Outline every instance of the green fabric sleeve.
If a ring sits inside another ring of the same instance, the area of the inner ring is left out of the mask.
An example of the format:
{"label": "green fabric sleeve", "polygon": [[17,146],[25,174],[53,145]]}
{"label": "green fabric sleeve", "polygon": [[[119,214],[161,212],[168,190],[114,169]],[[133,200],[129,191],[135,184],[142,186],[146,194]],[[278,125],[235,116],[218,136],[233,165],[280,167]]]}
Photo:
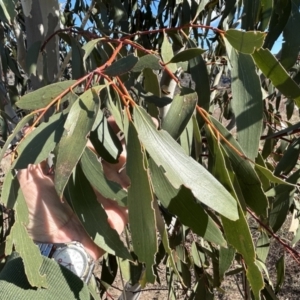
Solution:
{"label": "green fabric sleeve", "polygon": [[32,288],[27,280],[24,269],[22,258],[17,253],[13,253],[1,272],[0,275],[0,299],[11,300],[48,300],[62,299],[67,300],[71,299],[90,300],[91,298],[89,290],[86,284],[78,277],[70,271],[49,258],[43,257],[43,262],[40,271],[41,274],[45,274],[47,276],[48,288]]}

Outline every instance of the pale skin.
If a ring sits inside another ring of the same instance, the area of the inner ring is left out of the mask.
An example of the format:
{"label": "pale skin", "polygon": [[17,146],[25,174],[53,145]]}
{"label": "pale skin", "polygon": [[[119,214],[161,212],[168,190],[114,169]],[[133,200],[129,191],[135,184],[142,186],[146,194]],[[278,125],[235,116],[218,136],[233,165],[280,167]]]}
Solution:
{"label": "pale skin", "polygon": [[[45,161],[38,165],[29,165],[27,169],[18,170],[18,177],[23,194],[28,207],[29,215],[28,233],[34,241],[45,243],[64,243],[72,241],[80,241],[91,256],[96,260],[104,254],[104,251],[94,243],[83,227],[79,220],[66,201],[61,201],[58,196],[54,187],[53,176],[48,175],[49,168]],[[116,202],[105,198],[99,193],[95,191],[98,200],[105,210],[107,215],[109,224],[113,228],[120,234],[128,220],[127,210],[123,207],[118,206]],[[125,189],[128,187],[130,182],[125,171],[119,172],[126,160],[126,151],[124,149],[120,156],[118,164],[112,164],[102,161],[104,171],[107,178],[119,183]],[[114,131],[118,131],[117,126],[111,117],[108,120]]]}

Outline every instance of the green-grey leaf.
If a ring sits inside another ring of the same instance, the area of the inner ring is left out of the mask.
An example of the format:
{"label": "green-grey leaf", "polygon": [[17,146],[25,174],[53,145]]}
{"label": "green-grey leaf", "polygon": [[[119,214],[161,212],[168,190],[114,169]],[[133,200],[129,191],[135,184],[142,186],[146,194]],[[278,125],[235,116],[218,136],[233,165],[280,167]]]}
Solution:
{"label": "green-grey leaf", "polygon": [[298,57],[300,45],[300,35],[295,33],[295,28],[300,28],[300,14],[299,10],[300,2],[299,0],[292,0],[291,3],[291,13],[287,23],[283,31],[283,38],[282,51],[280,57],[280,62],[285,69],[288,70],[294,65]]}
{"label": "green-grey leaf", "polygon": [[17,14],[15,7],[16,1],[14,0],[4,0],[0,1],[0,14],[2,21],[6,21],[11,26],[14,21],[14,19]]}
{"label": "green-grey leaf", "polygon": [[275,57],[271,53],[268,49],[260,49],[251,54],[255,62],[260,69],[266,77],[270,79],[275,87],[283,94],[288,98],[293,99],[298,107],[300,107],[300,88],[297,84],[289,75],[283,67]]}
{"label": "green-grey leaf", "polygon": [[18,101],[16,103],[17,106],[23,109],[29,110],[33,110],[43,108],[47,106],[51,101],[57,97],[63,92],[68,89],[76,83],[76,81],[74,80],[68,80],[70,81],[66,81],[55,83],[39,89],[33,92],[31,92],[25,95]]}
{"label": "green-grey leaf", "polygon": [[155,193],[163,206],[178,217],[181,223],[189,227],[196,233],[201,236],[206,240],[221,245],[226,246],[226,242],[220,230],[213,220],[206,213],[200,204],[196,202],[194,197],[190,190],[183,186],[181,186],[180,190],[176,190],[170,183],[163,173],[163,170],[156,165],[150,157],[149,161],[149,165],[151,172],[151,177]]}
{"label": "green-grey leaf", "polygon": [[127,206],[127,192],[117,183],[113,181],[108,180],[105,176],[102,165],[101,165],[93,151],[88,148],[86,148],[81,158],[81,166],[84,173],[86,177],[92,185],[103,197],[108,198],[114,200],[121,206]]}
{"label": "green-grey leaf", "polygon": [[112,228],[107,221],[108,217],[103,207],[98,201],[96,196],[91,186],[84,175],[79,165],[78,164],[75,174],[75,178],[70,179],[67,186],[67,197],[77,215],[87,232],[98,246],[109,253],[125,259],[132,259],[129,252],[122,242],[116,230]]}
{"label": "green-grey leaf", "polygon": [[263,45],[266,34],[264,32],[250,31],[245,32],[243,31],[232,29],[230,29],[225,32],[224,37],[226,38],[233,48],[240,52],[248,54],[252,54],[256,49],[260,49]]}
{"label": "green-grey leaf", "polygon": [[146,262],[146,277],[148,282],[155,282],[155,277],[152,270],[154,262],[154,257],[157,250],[157,241],[155,221],[155,217],[153,207],[153,196],[149,180],[149,175],[144,165],[145,157],[142,147],[138,138],[138,134],[132,122],[129,123],[127,138],[127,165],[126,170],[131,182],[131,184],[128,190],[128,203],[129,221],[132,237],[133,248],[140,261]]}
{"label": "green-grey leaf", "polygon": [[220,183],[202,166],[190,157],[186,155],[184,151],[180,146],[166,131],[162,130],[158,131],[155,126],[150,117],[143,109],[136,106],[134,108],[134,118],[137,130],[139,134],[139,138],[145,148],[158,166],[162,166],[164,168],[166,176],[174,187],[178,189],[182,184],[189,188],[197,199],[213,209],[228,218],[234,220],[238,218],[236,201]]}
{"label": "green-grey leaf", "polygon": [[243,155],[243,151],[240,146],[227,129],[220,123],[211,116],[210,119],[218,130],[230,143],[239,153],[236,152],[233,148],[229,146],[221,139],[221,143],[225,150],[231,162],[232,167],[236,174],[242,193],[247,204],[257,215],[262,215],[266,216],[268,206],[268,202],[266,197],[262,189],[261,183],[258,177],[251,164]]}
{"label": "green-grey leaf", "polygon": [[102,40],[103,40],[103,38],[100,38],[92,40],[85,44],[82,48],[84,51],[83,61],[84,60],[86,60],[93,50],[98,43]]}
{"label": "green-grey leaf", "polygon": [[267,233],[266,232],[262,230],[256,244],[256,250],[257,258],[261,261],[265,263],[266,260],[269,252],[270,246],[270,240]]}
{"label": "green-grey leaf", "polygon": [[194,58],[198,56],[203,54],[206,50],[199,48],[189,48],[191,49],[187,49],[180,52],[175,55],[174,56],[167,64],[172,63],[176,63],[185,61],[189,61],[189,60]]}
{"label": "green-grey leaf", "polygon": [[[164,36],[163,42],[161,48],[161,52],[162,58],[164,63],[170,62],[170,61],[173,57],[174,56],[172,46],[168,39],[167,35],[165,33]],[[176,64],[172,63],[168,65],[168,67],[172,73],[175,73],[177,69]]]}
{"label": "green-grey leaf", "polygon": [[230,60],[232,64],[232,74],[231,72],[232,80],[232,94],[233,98],[231,102],[236,118],[238,140],[247,157],[254,161],[257,154],[262,130],[263,112],[262,94],[260,86],[260,81],[256,72],[253,60],[249,55],[238,52],[227,45],[227,50],[229,53]]}
{"label": "green-grey leaf", "polygon": [[[193,58],[189,60],[189,71],[195,84],[195,91],[197,92],[198,98],[198,105],[207,111],[208,111],[210,104],[210,85],[208,73],[206,64],[204,60],[201,55],[197,55],[199,56]],[[188,42],[188,47],[191,48],[195,48],[196,46],[195,42],[190,39]]]}
{"label": "green-grey leaf", "polygon": [[64,136],[61,139],[58,150],[56,166],[55,167],[56,174],[54,182],[59,196],[62,197],[64,189],[70,176],[79,160],[86,146],[88,133],[91,131],[100,105],[98,93],[105,85],[100,86],[88,90],[78,98],[71,108],[64,126],[65,130]]}
{"label": "green-grey leaf", "polygon": [[132,69],[137,63],[139,59],[135,56],[132,54],[129,55],[120,59],[115,62],[110,66],[105,69],[104,73],[109,76],[118,76],[128,72],[132,70]]}
{"label": "green-grey leaf", "polygon": [[26,70],[28,74],[29,75],[34,74],[32,75],[36,75],[36,71],[38,58],[40,52],[42,41],[40,40],[32,44],[30,48],[28,50],[26,54]]}
{"label": "green-grey leaf", "polygon": [[138,62],[135,65],[132,69],[131,71],[134,72],[140,72],[147,68],[151,69],[152,70],[159,70],[162,68],[159,62],[160,61],[159,57],[156,56],[151,54],[147,54],[139,58]]}
{"label": "green-grey leaf", "polygon": [[51,151],[55,148],[56,145],[60,140],[64,131],[64,123],[66,119],[66,113],[59,113],[51,117],[47,123],[43,123],[36,129],[29,134],[19,145],[17,149],[18,151],[18,156],[12,165],[12,168],[19,169],[27,168],[28,164],[37,164],[46,159]]}
{"label": "green-grey leaf", "polygon": [[162,123],[162,129],[166,130],[175,140],[177,140],[187,125],[194,112],[196,106],[197,100],[197,95],[195,91],[187,88],[182,88],[181,93],[175,96],[169,109]]}

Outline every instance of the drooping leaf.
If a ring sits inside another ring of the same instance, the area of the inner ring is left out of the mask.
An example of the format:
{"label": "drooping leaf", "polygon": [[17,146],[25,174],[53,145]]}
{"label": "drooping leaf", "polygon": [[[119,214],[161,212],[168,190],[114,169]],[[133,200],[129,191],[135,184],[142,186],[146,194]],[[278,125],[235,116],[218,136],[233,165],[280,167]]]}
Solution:
{"label": "drooping leaf", "polygon": [[20,108],[28,110],[33,110],[43,108],[47,106],[52,100],[59,96],[63,92],[68,89],[74,85],[76,81],[74,80],[69,80],[48,85],[33,92],[31,92],[23,96],[20,100],[16,102],[16,105]]}
{"label": "drooping leaf", "polygon": [[154,163],[152,159],[149,159],[149,165],[151,172],[151,178],[155,193],[163,206],[178,217],[181,223],[189,227],[196,233],[201,236],[206,240],[217,244],[225,246],[226,242],[223,237],[221,232],[213,220],[207,214],[199,203],[195,202],[194,197],[190,190],[183,186],[178,191],[172,186],[163,173],[163,170]]}
{"label": "drooping leaf", "polygon": [[[272,203],[271,209],[269,215],[269,224],[275,233],[281,228],[287,217],[290,207],[294,200],[294,194],[296,190],[296,186],[281,185],[283,184],[276,186],[271,190],[267,192],[271,194],[269,195],[276,197]],[[300,179],[300,170],[298,170],[288,177],[286,181],[293,184],[297,184]]]}
{"label": "drooping leaf", "polygon": [[219,271],[220,281],[223,281],[225,273],[230,267],[233,261],[235,253],[236,252],[235,249],[229,246],[227,248],[221,247],[220,246],[219,255]]}
{"label": "drooping leaf", "polygon": [[40,55],[40,50],[42,42],[43,41],[39,40],[32,44],[30,48],[28,50],[26,54],[26,70],[29,75],[34,74],[32,75],[36,75],[37,64],[39,53]]}
{"label": "drooping leaf", "polygon": [[48,122],[43,123],[36,129],[29,134],[19,145],[17,149],[18,153],[18,156],[12,164],[12,168],[19,169],[27,168],[28,164],[37,164],[41,162],[47,158],[50,153],[55,147],[60,140],[64,131],[64,123],[66,119],[67,115],[66,113],[60,113],[50,117]]}
{"label": "drooping leaf", "polygon": [[165,170],[165,174],[171,183],[175,188],[179,188],[182,184],[189,188],[197,199],[228,218],[233,220],[237,218],[237,211],[236,202],[232,197],[220,183],[199,164],[190,157],[185,154],[183,149],[173,140],[169,134],[163,130],[157,131],[154,124],[148,114],[141,108],[134,106],[134,114],[136,127],[139,134],[139,138],[149,154],[158,166],[162,166]]}
{"label": "drooping leaf", "polygon": [[285,276],[285,254],[282,254],[281,256],[276,263],[277,277],[277,279],[275,291],[277,293],[279,292],[284,282]]}
{"label": "drooping leaf", "polygon": [[27,206],[18,181],[17,177],[12,175],[10,171],[9,175],[11,182],[11,189],[16,198],[14,199],[15,205],[14,204],[15,214],[15,222],[11,229],[9,236],[6,238],[5,253],[7,255],[11,254],[14,245],[15,250],[19,253],[22,258],[24,266],[27,279],[31,286],[40,288],[42,287],[47,288],[47,283],[45,274],[40,274],[39,270],[42,264],[42,257],[40,253],[39,248],[34,244],[33,240],[29,236],[26,227],[29,223],[28,210]]}
{"label": "drooping leaf", "polygon": [[139,58],[138,62],[135,64],[131,71],[134,72],[140,72],[147,68],[153,70],[159,70],[162,68],[159,62],[159,57],[158,57],[154,55],[148,54]]}
{"label": "drooping leaf", "polygon": [[175,140],[177,140],[187,125],[194,112],[196,106],[197,100],[197,96],[193,89],[183,88],[181,91],[181,93],[175,96],[169,109],[166,116],[164,118],[162,124],[162,129],[166,130]]}
{"label": "drooping leaf", "polygon": [[260,49],[255,51],[252,55],[256,64],[260,69],[266,77],[270,79],[275,87],[283,94],[287,97],[293,99],[298,107],[300,107],[300,87],[296,83],[289,75],[283,67],[275,57],[271,53],[268,49]]}
{"label": "drooping leaf", "polygon": [[243,11],[241,19],[242,19],[242,23],[241,25],[242,29],[247,30],[245,31],[254,30],[256,27],[258,14],[261,6],[260,0],[244,0],[243,3]]}
{"label": "drooping leaf", "polygon": [[71,39],[72,55],[72,79],[78,79],[84,76],[85,75],[85,71],[83,59],[84,55],[84,51],[80,44],[76,39],[71,36],[68,37]]}
{"label": "drooping leaf", "polygon": [[65,132],[59,144],[56,166],[55,167],[55,187],[60,197],[62,197],[64,189],[70,176],[79,160],[86,146],[88,133],[91,131],[100,105],[98,93],[105,85],[100,86],[88,90],[78,98],[71,108],[64,126]]}
{"label": "drooping leaf", "polygon": [[172,63],[176,63],[185,61],[189,61],[189,60],[194,58],[198,56],[203,54],[206,50],[199,48],[190,48],[177,53],[172,58],[167,64]]}
{"label": "drooping leaf", "polygon": [[99,39],[94,39],[90,41],[83,46],[82,47],[83,51],[84,49],[84,53],[83,60],[86,60],[94,49],[97,44],[102,40],[104,39],[102,38],[97,38]]}
{"label": "drooping leaf", "polygon": [[67,192],[66,196],[68,200],[87,232],[97,245],[109,253],[125,259],[132,259],[131,255],[120,239],[120,238],[116,230],[112,228],[107,221],[108,217],[105,210],[99,202],[92,188],[79,165],[78,165],[75,172],[75,176],[69,180],[67,187]]}
{"label": "drooping leaf", "polygon": [[129,55],[118,60],[104,70],[104,73],[109,76],[118,76],[128,72],[132,70],[133,68],[137,63],[139,59],[135,56],[132,54]]}
{"label": "drooping leaf", "polygon": [[[189,60],[189,71],[193,80],[195,83],[195,91],[197,92],[198,98],[198,105],[206,110],[208,110],[210,105],[210,85],[209,80],[206,63],[205,62],[201,55],[197,55],[199,56],[193,58]],[[195,48],[196,44],[190,39],[188,42],[188,47],[191,48]]]}
{"label": "drooping leaf", "polygon": [[127,202],[127,192],[117,183],[106,178],[101,164],[98,160],[96,156],[90,148],[86,148],[81,158],[81,166],[84,173],[86,177],[92,185],[103,197],[111,199],[116,201],[121,206],[126,206]]}
{"label": "drooping leaf", "polygon": [[112,163],[117,163],[119,156],[123,150],[122,144],[110,125],[109,124],[107,119],[101,110],[99,110],[93,127],[89,137],[90,140],[99,156],[100,156],[106,161]]}
{"label": "drooping leaf", "polygon": [[15,17],[17,13],[15,9],[16,1],[14,0],[4,0],[0,1],[0,12],[1,20],[6,22],[11,25],[14,21]]}
{"label": "drooping leaf", "polygon": [[235,173],[244,198],[248,206],[258,215],[262,215],[266,216],[268,206],[268,202],[264,193],[262,189],[261,183],[259,179],[250,162],[244,156],[243,151],[240,146],[229,131],[220,123],[214,118],[210,116],[210,119],[214,125],[218,130],[230,143],[234,147],[231,147],[221,139],[221,143],[225,150],[230,160],[233,169]]}
{"label": "drooping leaf", "polygon": [[[164,63],[167,63],[171,61],[171,60],[174,56],[172,46],[168,39],[167,35],[165,33],[164,36],[163,42],[161,48],[161,55]],[[172,73],[175,73],[177,69],[176,64],[174,63],[170,63],[168,66],[168,67]]]}
{"label": "drooping leaf", "polygon": [[238,30],[232,29],[230,29],[226,31],[224,35],[233,48],[240,52],[247,54],[252,54],[256,49],[260,49],[262,47],[265,37],[265,33],[261,32],[253,31],[248,31],[246,32]]}
{"label": "drooping leaf", "polygon": [[282,173],[285,175],[292,171],[296,164],[297,163],[300,152],[300,137],[292,142],[284,153],[283,157],[280,160],[276,166],[274,172],[274,176],[278,176]]}
{"label": "drooping leaf", "polygon": [[282,50],[280,60],[280,62],[285,69],[288,70],[294,65],[297,60],[300,46],[300,36],[297,34],[295,34],[295,28],[300,28],[300,14],[299,10],[300,2],[299,0],[292,0],[291,3],[291,13],[288,19],[288,21],[283,31],[283,39]]}
{"label": "drooping leaf", "polygon": [[153,196],[150,184],[147,170],[144,165],[145,161],[145,154],[138,138],[138,134],[132,122],[129,123],[127,138],[127,165],[126,170],[131,182],[131,184],[128,190],[128,203],[129,221],[132,237],[132,242],[134,250],[137,255],[139,260],[146,263],[146,277],[148,282],[154,282],[155,278],[152,270],[152,266],[154,263],[154,257],[157,250],[157,242],[155,218],[153,207]]}
{"label": "drooping leaf", "polygon": [[265,231],[261,230],[260,235],[257,241],[256,246],[256,250],[257,258],[264,263],[265,263],[266,260],[269,253],[270,247],[270,240],[267,233]]}
{"label": "drooping leaf", "polygon": [[229,58],[232,65],[232,85],[231,83],[232,91],[232,97],[231,104],[234,111],[235,112],[238,140],[247,157],[254,161],[257,154],[262,130],[263,112],[262,94],[260,86],[260,81],[256,72],[254,63],[250,55],[237,52],[226,43],[226,47],[228,52]]}
{"label": "drooping leaf", "polygon": [[281,0],[277,0],[279,1],[274,1],[274,6],[272,10],[272,14],[267,35],[265,41],[263,48],[267,48],[267,49],[271,50],[276,40],[277,40],[284,29],[287,23],[290,16],[291,10],[291,1]]}
{"label": "drooping leaf", "polygon": [[259,25],[259,31],[266,31],[269,25],[272,13],[273,4],[273,0],[262,0],[261,3],[261,21]]}

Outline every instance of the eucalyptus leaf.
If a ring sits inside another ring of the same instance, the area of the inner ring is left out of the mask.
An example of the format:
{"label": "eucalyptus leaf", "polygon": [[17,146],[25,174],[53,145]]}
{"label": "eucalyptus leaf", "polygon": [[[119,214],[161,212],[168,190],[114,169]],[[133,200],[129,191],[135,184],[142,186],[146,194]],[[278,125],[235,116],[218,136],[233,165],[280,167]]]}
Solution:
{"label": "eucalyptus leaf", "polygon": [[219,182],[200,165],[190,157],[185,154],[183,149],[174,141],[168,133],[163,130],[157,131],[149,115],[141,108],[135,107],[134,110],[134,114],[136,127],[139,134],[139,138],[149,154],[158,166],[162,166],[165,170],[165,174],[171,183],[175,188],[179,188],[182,184],[190,189],[199,201],[207,205],[216,211],[230,219],[234,220],[238,218],[237,212],[236,201]]}
{"label": "eucalyptus leaf", "polygon": [[75,80],[67,80],[69,81],[64,81],[48,85],[48,86],[39,89],[33,92],[31,92],[23,96],[20,100],[16,102],[16,105],[20,108],[29,110],[33,110],[43,108],[47,106],[51,101],[60,95],[66,90],[73,86],[76,82]]}

